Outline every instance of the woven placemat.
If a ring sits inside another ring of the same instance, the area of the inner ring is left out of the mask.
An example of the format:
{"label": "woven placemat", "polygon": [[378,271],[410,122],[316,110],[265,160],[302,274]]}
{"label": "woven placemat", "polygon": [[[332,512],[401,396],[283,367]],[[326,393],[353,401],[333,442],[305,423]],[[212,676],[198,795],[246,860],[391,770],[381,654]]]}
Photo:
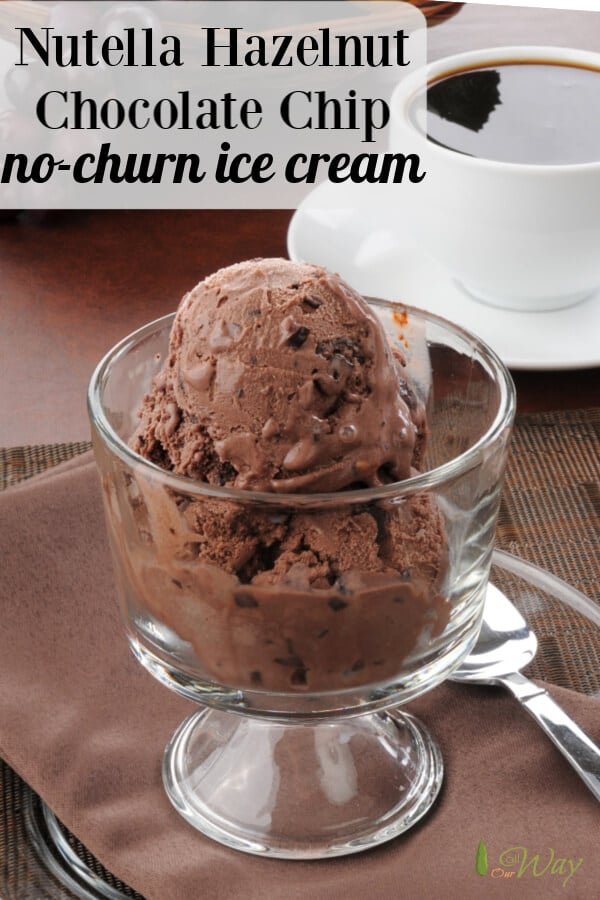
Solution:
{"label": "woven placemat", "polygon": [[[496,546],[529,561],[565,580],[600,605],[599,553],[600,537],[600,408],[519,416],[516,421],[497,531]],[[531,676],[590,694],[600,695],[600,645],[597,628],[582,616],[516,576],[496,567],[492,573],[494,582],[518,602],[539,637],[539,655],[527,671]],[[29,844],[21,811],[32,792],[6,764],[0,764],[0,887],[2,900],[72,900],[73,896],[42,869]],[[88,441],[0,450],[0,490],[39,473],[90,448]],[[136,900],[144,899],[105,870],[73,835],[68,836],[78,854],[102,879]]]}
{"label": "woven placemat", "polygon": [[560,577],[600,604],[600,408],[519,416],[515,425],[496,537],[498,547],[530,561]]}
{"label": "woven placemat", "polygon": [[24,480],[90,449],[92,444],[87,441],[77,442],[8,448],[0,448],[0,490]]}

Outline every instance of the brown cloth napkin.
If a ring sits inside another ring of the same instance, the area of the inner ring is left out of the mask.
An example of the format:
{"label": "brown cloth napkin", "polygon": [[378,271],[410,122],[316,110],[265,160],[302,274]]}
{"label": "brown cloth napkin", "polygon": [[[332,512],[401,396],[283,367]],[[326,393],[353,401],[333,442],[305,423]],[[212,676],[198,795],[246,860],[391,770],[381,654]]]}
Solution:
{"label": "brown cloth napkin", "polygon": [[[507,898],[508,876],[518,897],[595,897],[600,879],[600,819],[597,801],[516,702],[497,690],[445,684],[409,706],[437,736],[445,759],[446,775],[440,799],[418,827],[373,851],[328,861],[291,862],[253,857],[224,848],[193,830],[173,810],[163,790],[160,773],[162,751],[173,729],[194,707],[162,687],[135,662],[128,649],[118,614],[96,470],[90,454],[85,455],[5,492],[0,499],[0,545],[3,549],[0,583],[3,615],[0,633],[0,754],[46,801],[62,821],[114,873],[150,900],[227,900],[375,898]],[[551,692],[593,737],[600,742],[600,701],[552,686]],[[502,876],[511,867],[498,862],[502,852],[510,849],[526,865],[538,854],[537,868]],[[486,877],[476,874],[475,857],[480,840],[486,844],[489,867]]]}

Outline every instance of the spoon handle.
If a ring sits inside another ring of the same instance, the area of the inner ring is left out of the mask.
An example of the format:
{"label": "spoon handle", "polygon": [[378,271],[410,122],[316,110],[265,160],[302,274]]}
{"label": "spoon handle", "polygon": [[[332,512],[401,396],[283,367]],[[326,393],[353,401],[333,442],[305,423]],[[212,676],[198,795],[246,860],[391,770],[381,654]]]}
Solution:
{"label": "spoon handle", "polygon": [[546,691],[519,673],[514,673],[498,679],[522,704],[537,722],[579,775],[597,799],[600,800],[600,749],[554,700]]}

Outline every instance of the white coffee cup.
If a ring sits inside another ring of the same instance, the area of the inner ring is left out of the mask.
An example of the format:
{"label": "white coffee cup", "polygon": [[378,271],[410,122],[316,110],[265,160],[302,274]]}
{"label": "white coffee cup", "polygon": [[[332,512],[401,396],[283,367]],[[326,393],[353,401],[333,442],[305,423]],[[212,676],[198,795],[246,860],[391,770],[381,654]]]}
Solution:
{"label": "white coffee cup", "polygon": [[[414,73],[398,85],[391,99],[391,150],[418,153],[426,176],[420,184],[399,186],[397,198],[405,226],[408,219],[415,238],[452,273],[469,293],[484,301],[505,308],[530,311],[555,309],[575,304],[600,288],[600,145],[597,161],[565,164],[542,164],[503,162],[468,155],[431,142],[415,120],[415,104],[424,84],[423,71]],[[434,61],[426,66],[425,83],[477,66],[496,65],[512,61],[568,63],[598,70],[598,92],[600,109],[600,54],[580,50],[549,47],[523,46],[476,50]]]}

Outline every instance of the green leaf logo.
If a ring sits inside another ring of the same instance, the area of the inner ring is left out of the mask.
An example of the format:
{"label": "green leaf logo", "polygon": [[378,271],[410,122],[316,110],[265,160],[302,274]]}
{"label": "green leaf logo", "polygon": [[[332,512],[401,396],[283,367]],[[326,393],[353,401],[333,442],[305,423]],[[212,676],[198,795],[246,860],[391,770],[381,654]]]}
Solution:
{"label": "green leaf logo", "polygon": [[478,875],[483,876],[487,875],[488,867],[487,850],[483,840],[480,840],[478,846],[476,854],[476,871]]}

